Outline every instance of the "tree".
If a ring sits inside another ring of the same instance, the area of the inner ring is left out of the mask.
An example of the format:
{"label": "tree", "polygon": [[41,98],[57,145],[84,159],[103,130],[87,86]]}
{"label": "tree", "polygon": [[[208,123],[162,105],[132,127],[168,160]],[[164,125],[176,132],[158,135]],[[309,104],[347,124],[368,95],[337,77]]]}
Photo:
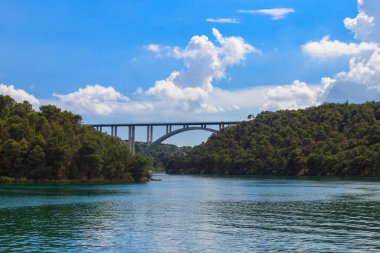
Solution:
{"label": "tree", "polygon": [[285,110],[274,112],[263,112],[257,115],[255,119],[241,123],[212,135],[207,142],[195,147],[191,151],[173,158],[167,164],[167,172],[174,173],[208,173],[274,175],[308,175],[312,176],[335,175],[359,176],[363,175],[380,176],[378,145],[380,141],[380,120],[379,116],[380,102],[370,102],[363,104],[337,104],[329,103],[316,107],[299,110]]}
{"label": "tree", "polygon": [[10,97],[0,95],[0,176],[5,176],[17,178],[25,177],[36,180],[55,179],[101,180],[105,178],[111,180],[138,180],[151,177],[147,171],[148,162],[142,158],[131,155],[126,145],[122,143],[120,139],[98,132],[92,127],[81,125],[81,116],[60,109],[55,106],[49,105],[40,107],[40,112],[34,112],[29,102],[17,103]]}

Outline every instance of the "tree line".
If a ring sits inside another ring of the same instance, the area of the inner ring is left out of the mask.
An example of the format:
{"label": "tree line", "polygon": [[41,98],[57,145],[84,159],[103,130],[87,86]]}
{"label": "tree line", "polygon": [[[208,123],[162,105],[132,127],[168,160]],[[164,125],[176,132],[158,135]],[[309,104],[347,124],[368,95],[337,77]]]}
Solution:
{"label": "tree line", "polygon": [[26,101],[22,103],[17,103],[9,96],[0,95],[0,176],[17,179],[22,178],[34,180],[111,180],[134,181],[146,180],[150,178],[148,171],[150,164],[148,159],[138,154],[133,156],[126,145],[122,143],[120,139],[99,132],[91,127],[81,124],[82,117],[67,111],[63,111],[57,107],[52,105],[41,106],[39,111],[34,111],[30,103]]}
{"label": "tree line", "polygon": [[283,110],[275,112],[263,112],[259,114],[252,120],[246,121],[211,135],[207,142],[195,147],[189,153],[172,157],[166,168],[168,173],[201,173],[275,175],[293,176],[297,175],[318,176],[380,176],[380,102],[368,102],[364,104],[343,104],[327,103],[320,106],[299,110]]}
{"label": "tree line", "polygon": [[[161,143],[151,149],[149,153],[147,155],[148,157],[151,161],[153,170],[158,171],[164,171],[170,162],[172,158],[176,156],[185,154],[189,152],[192,148],[189,146],[185,146],[181,147],[171,144],[169,144]],[[145,150],[147,145],[146,142],[137,142],[135,143],[136,153],[138,153],[143,154]]]}

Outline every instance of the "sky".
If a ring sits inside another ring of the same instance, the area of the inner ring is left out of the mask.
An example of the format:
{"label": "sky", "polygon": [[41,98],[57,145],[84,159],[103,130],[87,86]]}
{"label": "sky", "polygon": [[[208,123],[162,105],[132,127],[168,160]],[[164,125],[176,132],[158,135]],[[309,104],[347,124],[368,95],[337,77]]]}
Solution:
{"label": "sky", "polygon": [[[348,102],[358,103],[380,100],[380,0],[186,0],[177,1],[87,0],[78,1],[62,0],[58,1],[44,0],[0,0],[0,94],[8,94],[18,101],[29,100],[36,110],[40,105],[53,104],[82,115],[84,123],[107,123],[245,120],[249,114],[256,114],[265,110],[299,109],[328,102]],[[192,134],[187,132],[168,141],[180,145],[193,145],[206,140],[209,132]],[[143,129],[138,131],[140,140],[145,138]],[[158,128],[156,139],[161,134]]]}

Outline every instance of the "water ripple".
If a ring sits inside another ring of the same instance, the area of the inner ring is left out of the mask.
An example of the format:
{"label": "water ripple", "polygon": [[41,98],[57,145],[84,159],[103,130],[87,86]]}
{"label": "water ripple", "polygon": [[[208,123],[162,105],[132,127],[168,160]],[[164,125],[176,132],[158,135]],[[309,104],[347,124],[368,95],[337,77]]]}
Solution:
{"label": "water ripple", "polygon": [[106,185],[84,186],[77,185],[53,186],[0,186],[0,252],[10,252],[380,252],[380,184],[376,181],[338,181],[309,180],[228,178],[156,175],[164,181],[145,184],[127,185]]}

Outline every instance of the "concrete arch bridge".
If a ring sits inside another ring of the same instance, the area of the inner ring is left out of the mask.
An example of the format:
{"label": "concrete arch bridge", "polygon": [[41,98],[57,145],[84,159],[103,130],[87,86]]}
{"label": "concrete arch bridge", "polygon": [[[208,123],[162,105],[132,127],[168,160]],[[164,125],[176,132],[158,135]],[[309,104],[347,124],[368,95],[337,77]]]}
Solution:
{"label": "concrete arch bridge", "polygon": [[[164,123],[137,123],[115,124],[89,124],[97,130],[102,132],[105,130],[110,129],[111,136],[118,137],[118,130],[128,128],[128,145],[131,153],[135,154],[135,145],[136,127],[143,127],[147,129],[146,134],[147,132],[147,147],[143,154],[148,154],[150,150],[167,139],[177,134],[187,131],[198,130],[202,130],[212,132],[217,132],[227,127],[240,123],[240,121],[217,121],[213,122],[186,122]],[[161,136],[153,141],[153,132],[154,127],[166,127],[166,132]],[[214,129],[215,127],[219,130]]]}

